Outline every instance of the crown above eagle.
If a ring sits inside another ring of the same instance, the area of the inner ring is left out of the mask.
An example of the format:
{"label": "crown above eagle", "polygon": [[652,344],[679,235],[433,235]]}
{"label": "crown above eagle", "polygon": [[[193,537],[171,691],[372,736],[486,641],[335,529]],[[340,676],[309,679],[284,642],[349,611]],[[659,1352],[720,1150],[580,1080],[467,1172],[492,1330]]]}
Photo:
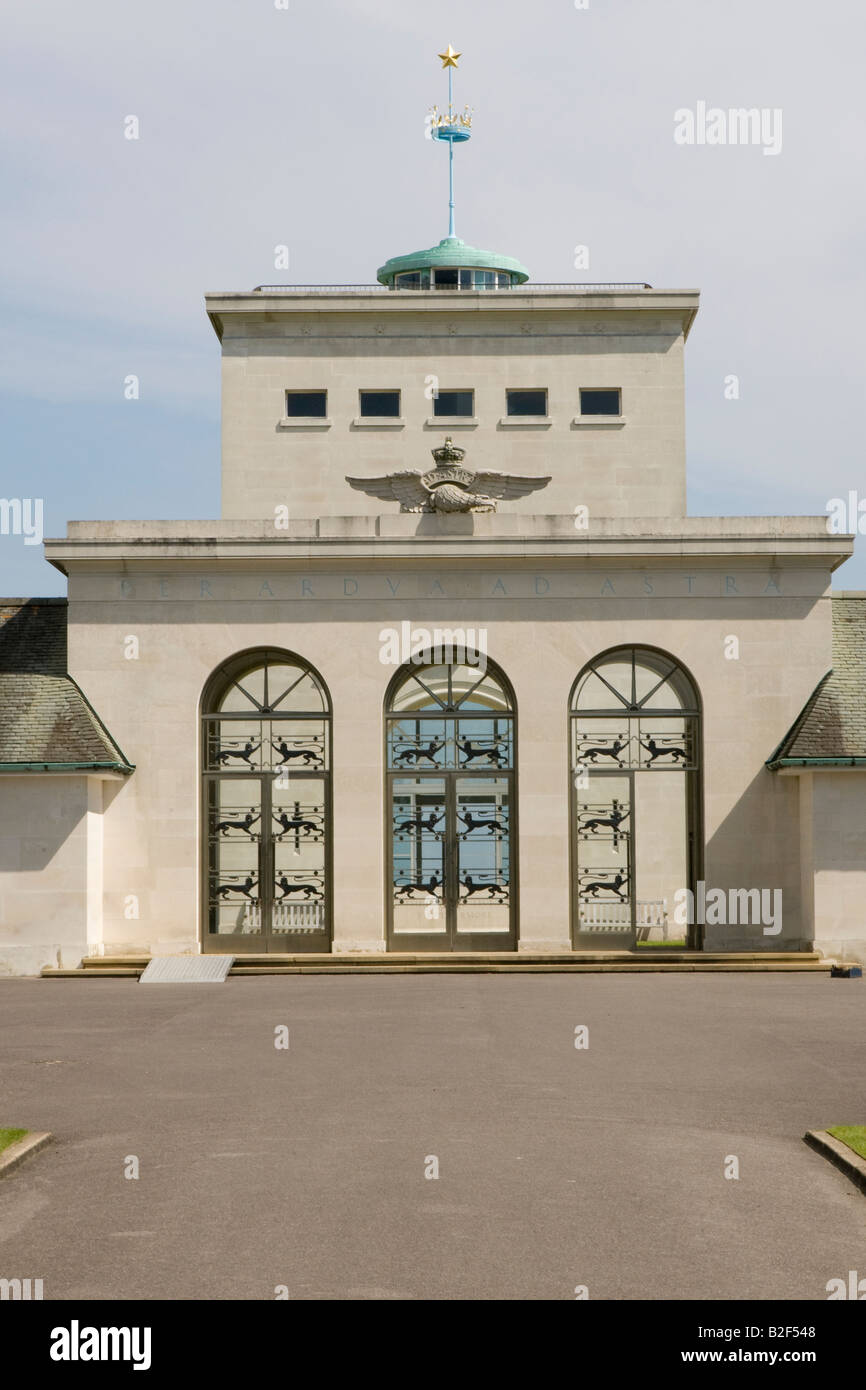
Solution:
{"label": "crown above eagle", "polygon": [[550,481],[550,476],[534,477],[485,471],[476,473],[461,466],[466,450],[454,444],[449,435],[443,445],[431,451],[436,465],[425,474],[410,469],[371,479],[345,477],[350,486],[380,500],[399,502],[401,512],[467,513],[495,511],[497,500],[512,500],[545,487]]}
{"label": "crown above eagle", "polygon": [[467,453],[465,449],[453,443],[451,436],[446,436],[444,445],[434,449],[431,452],[437,466],[453,463],[461,463]]}

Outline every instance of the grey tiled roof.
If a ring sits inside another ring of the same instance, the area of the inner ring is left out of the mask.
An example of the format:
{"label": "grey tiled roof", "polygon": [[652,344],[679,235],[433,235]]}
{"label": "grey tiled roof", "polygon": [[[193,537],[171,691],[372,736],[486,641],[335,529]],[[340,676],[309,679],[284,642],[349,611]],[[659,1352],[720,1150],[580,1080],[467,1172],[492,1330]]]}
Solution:
{"label": "grey tiled roof", "polygon": [[831,597],[833,632],[833,667],[823,678],[779,746],[768,760],[767,766],[775,768],[781,765],[862,761],[866,766],[866,594],[838,594]]}
{"label": "grey tiled roof", "polygon": [[67,657],[66,629],[67,607],[66,599],[0,599],[0,766],[3,770],[50,768],[111,768],[128,773],[132,767],[66,669]]}

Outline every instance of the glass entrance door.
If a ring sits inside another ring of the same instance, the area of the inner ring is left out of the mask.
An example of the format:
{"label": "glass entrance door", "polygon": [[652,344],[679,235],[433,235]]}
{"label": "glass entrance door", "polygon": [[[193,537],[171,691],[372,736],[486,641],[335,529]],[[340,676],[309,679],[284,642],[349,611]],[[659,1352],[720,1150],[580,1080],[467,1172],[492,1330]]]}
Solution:
{"label": "glass entrance door", "polygon": [[405,940],[404,950],[448,949],[448,925],[446,903],[446,847],[448,847],[447,864],[450,871],[452,836],[449,832],[445,778],[420,776],[411,778],[397,777],[391,781],[393,900],[393,934]]}
{"label": "glass entrance door", "polygon": [[271,949],[289,952],[297,950],[299,940],[322,943],[327,936],[326,907],[326,866],[327,784],[323,777],[297,773],[283,773],[271,782],[270,837],[267,882],[270,890],[269,927],[275,942]]}
{"label": "glass entrance door", "polygon": [[455,664],[419,667],[392,691],[387,734],[388,779],[389,949],[397,951],[486,951],[515,949],[513,713],[502,681],[489,671]]}
{"label": "glass entrance door", "polygon": [[327,816],[327,789],[323,778],[290,777],[214,778],[208,782],[208,901],[211,949],[238,952],[272,951],[291,953],[307,949],[327,950],[325,831]]}
{"label": "glass entrance door", "polygon": [[594,771],[576,779],[577,899],[578,921],[577,928],[581,942],[591,949],[630,949],[635,939],[632,885],[633,874],[632,835],[633,778],[628,774],[623,775],[602,771]]}
{"label": "glass entrance door", "polygon": [[213,932],[223,938],[238,936],[261,938],[263,925],[262,912],[262,892],[266,877],[262,863],[265,858],[262,828],[264,790],[262,778],[212,779],[208,785],[208,866],[209,912]]}
{"label": "glass entrance door", "polygon": [[447,773],[443,776],[394,777],[391,782],[391,855],[394,898],[392,907],[391,944],[395,950],[467,951],[509,949],[512,942],[510,829],[511,777],[507,775],[466,777]]}
{"label": "glass entrance door", "polygon": [[204,950],[225,953],[328,951],[330,947],[329,899],[330,753],[329,709],[323,689],[309,668],[287,654],[270,651],[237,658],[220,671],[206,694],[203,727],[205,863],[203,881],[205,904]]}
{"label": "glass entrance door", "polygon": [[453,853],[455,877],[455,927],[456,949],[467,949],[462,943],[472,940],[471,949],[496,949],[489,944],[510,931],[511,900],[510,828],[511,784],[510,775],[479,777],[457,776],[454,785],[455,820]]}
{"label": "glass entrance door", "polygon": [[681,890],[693,890],[700,873],[701,826],[700,761],[700,704],[691,679],[674,659],[654,650],[631,647],[614,649],[591,662],[578,679],[573,694],[571,715],[573,940],[577,950],[699,945],[699,936],[677,925],[676,908]]}

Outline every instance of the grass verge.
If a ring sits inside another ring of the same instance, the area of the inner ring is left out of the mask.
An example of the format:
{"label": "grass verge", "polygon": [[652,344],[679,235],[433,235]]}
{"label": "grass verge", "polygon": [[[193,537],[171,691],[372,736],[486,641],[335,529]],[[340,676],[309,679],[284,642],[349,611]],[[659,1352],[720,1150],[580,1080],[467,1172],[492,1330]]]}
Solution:
{"label": "grass verge", "polygon": [[834,1137],[845,1144],[862,1158],[866,1159],[866,1125],[856,1125],[854,1126],[838,1126],[828,1127],[827,1132]]}
{"label": "grass verge", "polygon": [[22,1139],[30,1132],[28,1130],[20,1128],[0,1128],[0,1152]]}

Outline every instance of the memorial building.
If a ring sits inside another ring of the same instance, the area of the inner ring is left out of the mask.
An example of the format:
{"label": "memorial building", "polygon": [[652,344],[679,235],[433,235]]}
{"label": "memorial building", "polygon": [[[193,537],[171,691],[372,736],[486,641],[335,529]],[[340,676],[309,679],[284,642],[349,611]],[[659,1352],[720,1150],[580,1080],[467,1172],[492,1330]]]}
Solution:
{"label": "memorial building", "polygon": [[[698,291],[625,284],[537,284],[514,256],[475,248],[456,236],[452,182],[449,234],[430,248],[384,260],[372,285],[272,286],[206,295],[207,317],[222,347],[222,507],[220,519],[176,522],[69,521],[66,536],[45,541],[46,560],[68,577],[68,599],[0,599],[0,971],[27,974],[107,956],[217,952],[229,955],[642,952],[665,945],[685,951],[807,951],[866,960],[866,595],[832,591],[832,574],[852,552],[853,537],[829,532],[826,517],[693,517],[686,512],[685,349],[698,309]],[[431,132],[451,164],[471,134],[471,115],[455,109],[450,84],[458,55],[448,48],[449,105],[431,116]]]}

